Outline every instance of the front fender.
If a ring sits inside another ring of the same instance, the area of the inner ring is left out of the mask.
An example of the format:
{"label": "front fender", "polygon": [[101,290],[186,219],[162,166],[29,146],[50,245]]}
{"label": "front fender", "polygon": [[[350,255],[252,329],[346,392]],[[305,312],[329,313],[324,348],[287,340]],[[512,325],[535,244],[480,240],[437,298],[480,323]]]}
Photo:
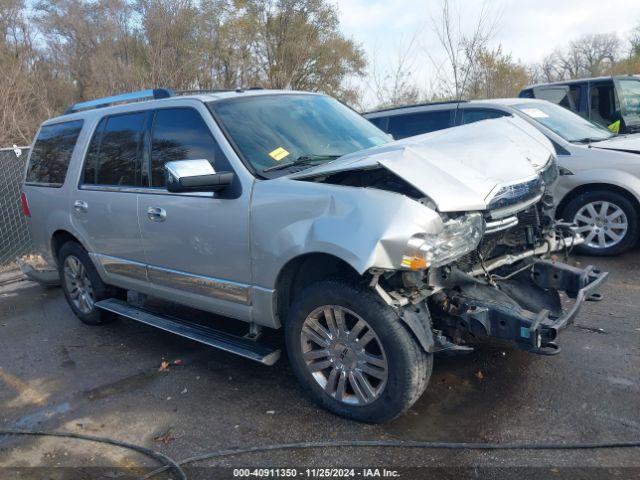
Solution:
{"label": "front fender", "polygon": [[373,267],[398,270],[409,239],[413,234],[426,233],[438,234],[442,229],[442,220],[436,212],[409,198],[399,194],[372,188],[360,188],[285,179],[278,179],[256,183],[251,209],[251,248],[253,284],[267,288],[273,288],[281,268],[291,259],[309,253],[326,253],[341,259],[361,274]]}
{"label": "front fender", "polygon": [[631,194],[640,202],[640,178],[634,175],[621,170],[603,169],[592,169],[576,172],[572,175],[561,176],[555,187],[554,196],[557,204],[563,201],[568,194],[576,188],[586,185],[593,184],[609,184],[623,189],[627,191]]}

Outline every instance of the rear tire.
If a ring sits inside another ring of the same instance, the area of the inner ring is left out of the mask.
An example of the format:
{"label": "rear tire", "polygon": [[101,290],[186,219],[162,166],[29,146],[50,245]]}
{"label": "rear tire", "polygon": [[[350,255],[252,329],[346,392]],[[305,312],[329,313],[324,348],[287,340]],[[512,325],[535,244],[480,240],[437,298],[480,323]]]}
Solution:
{"label": "rear tire", "polygon": [[579,233],[585,237],[585,243],[576,247],[577,251],[586,255],[603,256],[620,254],[628,250],[637,244],[639,236],[639,212],[631,201],[624,196],[616,192],[605,190],[598,190],[582,193],[569,201],[562,212],[562,217],[566,220],[577,224]]}
{"label": "rear tire", "polygon": [[285,328],[285,340],[292,369],[308,394],[322,407],[338,415],[363,422],[378,423],[389,421],[410,408],[425,390],[432,371],[433,356],[424,351],[393,310],[370,288],[338,280],[325,280],[307,287],[294,301],[288,313]]}
{"label": "rear tire", "polygon": [[89,256],[82,246],[74,242],[66,242],[60,249],[58,256],[58,268],[63,290],[68,303],[76,316],[83,322],[90,325],[98,325],[110,323],[118,317],[110,312],[103,311],[95,307],[95,302],[116,296],[115,288],[107,285],[100,278]]}

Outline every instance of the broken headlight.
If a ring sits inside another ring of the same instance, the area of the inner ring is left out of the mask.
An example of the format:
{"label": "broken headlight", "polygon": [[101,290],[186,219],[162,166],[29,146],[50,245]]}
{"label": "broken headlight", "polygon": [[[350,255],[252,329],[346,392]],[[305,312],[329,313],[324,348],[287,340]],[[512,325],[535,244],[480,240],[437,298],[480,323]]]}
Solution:
{"label": "broken headlight", "polygon": [[471,251],[476,248],[483,234],[484,224],[482,216],[478,213],[464,215],[443,222],[443,231],[437,234],[427,234],[415,235],[410,238],[406,254],[402,257],[402,267],[411,270],[418,270],[430,267],[437,267],[445,265]]}

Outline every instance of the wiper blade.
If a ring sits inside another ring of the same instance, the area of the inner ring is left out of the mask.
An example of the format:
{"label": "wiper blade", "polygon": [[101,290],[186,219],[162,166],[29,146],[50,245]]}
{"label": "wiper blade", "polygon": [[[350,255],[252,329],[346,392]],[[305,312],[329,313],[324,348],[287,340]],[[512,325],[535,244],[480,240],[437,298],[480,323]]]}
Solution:
{"label": "wiper blade", "polygon": [[592,143],[599,142],[604,140],[606,140],[602,138],[586,137],[584,138],[572,140],[572,142],[577,143]]}
{"label": "wiper blade", "polygon": [[292,166],[303,165],[311,164],[317,161],[329,160],[333,160],[338,158],[343,155],[302,155],[294,160],[280,164],[279,164],[263,169],[262,172],[266,172],[284,169]]}

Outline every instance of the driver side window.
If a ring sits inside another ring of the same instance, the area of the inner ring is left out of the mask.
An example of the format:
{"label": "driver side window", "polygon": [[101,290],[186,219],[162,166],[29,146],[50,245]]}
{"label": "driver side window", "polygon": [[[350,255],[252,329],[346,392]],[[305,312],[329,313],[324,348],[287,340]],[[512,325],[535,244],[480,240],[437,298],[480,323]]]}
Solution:
{"label": "driver side window", "polygon": [[211,163],[216,171],[230,170],[225,158],[211,132],[198,111],[189,107],[160,109],[156,111],[151,134],[151,187],[161,188],[165,186],[164,169],[165,163],[171,161],[205,159]]}

